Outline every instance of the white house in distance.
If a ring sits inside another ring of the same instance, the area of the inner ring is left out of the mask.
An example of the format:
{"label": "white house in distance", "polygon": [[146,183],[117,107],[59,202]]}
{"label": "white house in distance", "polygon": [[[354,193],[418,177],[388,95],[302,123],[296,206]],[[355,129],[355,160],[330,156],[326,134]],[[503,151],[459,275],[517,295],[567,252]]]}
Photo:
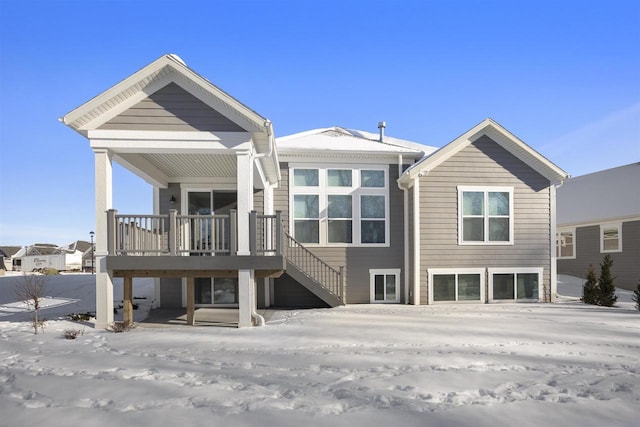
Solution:
{"label": "white house in distance", "polygon": [[599,275],[599,265],[607,254],[611,255],[613,262],[612,272],[617,287],[632,290],[640,283],[640,162],[570,178],[557,190],[558,272],[585,277],[590,265],[594,268],[595,274]]}
{"label": "white house in distance", "polygon": [[[486,119],[440,149],[384,135],[384,122],[376,134],[339,127],[318,129],[276,139],[272,123],[196,73],[175,55],[165,55],[64,116],[61,121],[88,139],[95,156],[96,213],[97,327],[106,327],[113,319],[113,277],[124,277],[124,321],[130,321],[133,277],[157,277],[156,300],[163,307],[186,307],[188,323],[195,324],[195,307],[238,307],[240,327],[261,323],[256,307],[310,307],[360,303],[482,303],[506,301],[553,301],[555,294],[555,189],[568,175],[490,118]],[[153,216],[117,212],[112,205],[111,167],[114,160],[154,186]]]}

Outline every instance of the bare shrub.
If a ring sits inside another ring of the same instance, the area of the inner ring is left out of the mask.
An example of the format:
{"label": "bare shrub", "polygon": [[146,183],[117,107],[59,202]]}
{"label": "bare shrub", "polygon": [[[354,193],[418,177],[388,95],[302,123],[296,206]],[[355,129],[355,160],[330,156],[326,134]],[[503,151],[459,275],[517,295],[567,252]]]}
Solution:
{"label": "bare shrub", "polygon": [[44,275],[30,274],[23,274],[22,278],[16,285],[16,289],[15,291],[18,298],[26,303],[28,308],[33,307],[34,311],[33,324],[35,334],[37,334],[39,327],[43,333],[44,331],[44,319],[39,319],[39,312],[41,301],[45,295],[48,277]]}
{"label": "bare shrub", "polygon": [[84,335],[84,330],[78,329],[73,329],[69,328],[64,330],[63,333],[64,338],[68,340],[73,340],[80,336]]}
{"label": "bare shrub", "polygon": [[107,329],[115,333],[119,333],[126,332],[134,328],[135,327],[133,323],[129,322],[120,321],[116,321],[112,323],[111,323]]}

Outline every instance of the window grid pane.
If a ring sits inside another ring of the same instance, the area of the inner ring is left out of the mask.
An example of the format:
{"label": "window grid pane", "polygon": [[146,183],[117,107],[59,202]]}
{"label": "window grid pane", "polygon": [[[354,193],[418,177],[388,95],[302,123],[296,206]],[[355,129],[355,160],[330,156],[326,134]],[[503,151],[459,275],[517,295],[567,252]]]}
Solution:
{"label": "window grid pane", "polygon": [[384,171],[380,170],[361,170],[361,186],[367,188],[381,188],[385,187]]}
{"label": "window grid pane", "polygon": [[458,274],[458,301],[479,301],[481,297],[481,293],[480,274]]}
{"label": "window grid pane", "polygon": [[538,299],[538,273],[517,273],[517,299]]}
{"label": "window grid pane", "polygon": [[330,187],[352,187],[352,170],[329,169],[327,172],[327,185]]}
{"label": "window grid pane", "polygon": [[433,275],[433,301],[455,301],[455,274],[445,274],[441,275]]}
{"label": "window grid pane", "polygon": [[294,169],[294,186],[313,187],[319,187],[319,173],[318,169]]}
{"label": "window grid pane", "polygon": [[510,274],[493,274],[493,299],[498,300],[511,300],[515,299],[514,274],[508,273]]}

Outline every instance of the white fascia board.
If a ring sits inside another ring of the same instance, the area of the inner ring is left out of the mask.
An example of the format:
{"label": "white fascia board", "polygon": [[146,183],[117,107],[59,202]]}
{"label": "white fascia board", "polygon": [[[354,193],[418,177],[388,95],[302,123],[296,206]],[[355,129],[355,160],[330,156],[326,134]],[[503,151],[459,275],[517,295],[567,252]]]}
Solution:
{"label": "white fascia board", "polygon": [[[398,155],[402,155],[411,159],[415,159],[415,157],[409,157],[407,153],[403,154],[398,152],[390,153],[362,152],[362,151],[355,152],[339,151],[307,152],[283,153],[282,150],[279,154],[280,160],[284,162],[300,162],[307,163],[320,162],[318,163],[337,162],[343,163],[349,161],[359,164],[384,163],[397,164]],[[414,155],[416,153],[408,153]]]}
{"label": "white fascia board", "polygon": [[557,226],[558,229],[573,228],[577,228],[593,226],[597,226],[602,224],[611,223],[620,223],[636,221],[640,221],[640,216],[626,216],[622,217],[611,217],[603,218],[596,220],[592,219],[587,221],[566,223],[558,223]]}
{"label": "white fascia board", "polygon": [[154,187],[163,188],[168,188],[169,178],[148,161],[138,154],[128,154],[125,156],[114,154],[114,160],[119,164],[136,175],[143,179]]}
{"label": "white fascia board", "polygon": [[216,150],[224,151],[235,150],[248,150],[253,144],[249,133],[237,132],[181,132],[159,131],[94,130],[87,132],[91,148],[106,148],[116,152],[164,152],[164,153],[209,151]]}
{"label": "white fascia board", "polygon": [[139,70],[90,100],[68,113],[62,119],[63,123],[73,127],[73,123],[84,116],[105,103],[118,94],[128,89],[153,75],[169,64],[166,56],[164,56]]}
{"label": "white fascia board", "polygon": [[485,120],[448,144],[409,168],[398,181],[404,183],[411,179],[415,179],[422,174],[427,173],[484,135],[488,136],[497,143],[553,183],[561,182],[568,177],[567,173],[553,164],[514,135],[491,119]]}

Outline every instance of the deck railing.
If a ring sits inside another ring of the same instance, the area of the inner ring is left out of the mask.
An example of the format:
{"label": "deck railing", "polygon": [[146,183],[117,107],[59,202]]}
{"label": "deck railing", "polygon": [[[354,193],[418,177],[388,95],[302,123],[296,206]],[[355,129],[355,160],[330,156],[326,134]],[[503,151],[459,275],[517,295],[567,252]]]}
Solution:
{"label": "deck railing", "polygon": [[[176,210],[171,210],[169,214],[161,215],[119,215],[116,210],[108,210],[107,215],[108,255],[146,256],[163,255],[235,255],[237,251],[237,214],[235,209],[224,215],[178,215]],[[280,214],[272,215],[264,215],[251,212],[249,225],[250,249],[252,255],[282,255],[279,223]]]}
{"label": "deck railing", "polygon": [[286,244],[282,245],[285,258],[314,280],[336,296],[344,301],[343,289],[344,269],[342,266],[337,270],[322,260],[297,241],[290,235],[283,231],[282,233],[286,240]]}

